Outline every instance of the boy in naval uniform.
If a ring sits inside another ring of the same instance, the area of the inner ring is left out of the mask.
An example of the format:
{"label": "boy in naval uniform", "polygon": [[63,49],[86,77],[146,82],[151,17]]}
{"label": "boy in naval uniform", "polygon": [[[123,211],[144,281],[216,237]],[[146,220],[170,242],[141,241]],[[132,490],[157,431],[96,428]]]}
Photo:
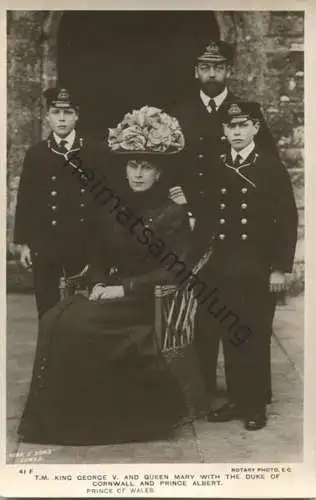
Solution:
{"label": "boy in naval uniform", "polygon": [[33,270],[35,294],[39,317],[59,300],[59,281],[61,276],[79,273],[87,263],[94,234],[95,221],[98,214],[98,206],[86,188],[85,176],[78,175],[78,168],[88,168],[90,173],[101,172],[104,160],[103,147],[87,142],[76,130],[79,113],[78,103],[67,88],[50,88],[44,94],[47,101],[47,112],[46,117],[51,129],[50,136],[27,149],[24,161],[18,193],[15,219],[14,242],[20,246],[20,260],[23,266]]}
{"label": "boy in naval uniform", "polygon": [[274,154],[254,141],[260,129],[261,114],[259,104],[254,102],[233,101],[225,104],[222,111],[223,129],[229,146],[213,166],[213,176],[207,187],[207,197],[203,208],[205,216],[202,222],[205,234],[213,233],[213,253],[204,271],[204,281],[217,290],[210,304],[199,306],[196,340],[203,373],[210,389],[214,390],[213,382],[219,339],[223,342],[228,402],[219,409],[211,411],[208,418],[212,422],[221,422],[242,418],[247,430],[258,430],[266,425],[266,405],[271,402],[270,347],[276,292],[282,291],[286,285],[286,275],[292,271],[297,235],[297,213],[291,184],[288,173]]}

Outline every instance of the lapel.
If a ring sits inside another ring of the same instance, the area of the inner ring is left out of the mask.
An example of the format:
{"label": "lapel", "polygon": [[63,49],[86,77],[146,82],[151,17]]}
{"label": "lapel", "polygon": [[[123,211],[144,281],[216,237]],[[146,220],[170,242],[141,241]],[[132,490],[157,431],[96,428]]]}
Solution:
{"label": "lapel", "polygon": [[257,169],[255,167],[257,162],[259,158],[259,154],[254,149],[247,159],[237,169],[233,164],[230,152],[224,154],[220,156],[222,163],[226,169],[228,169],[233,172],[242,180],[246,183],[251,185],[252,187],[256,188],[256,173]]}
{"label": "lapel", "polygon": [[53,133],[51,132],[48,137],[47,140],[47,144],[49,151],[58,150],[58,146],[55,140]]}
{"label": "lapel", "polygon": [[62,153],[59,149],[59,147],[56,142],[53,133],[48,136],[47,143],[48,148],[52,153],[58,157],[63,158],[65,162],[70,167],[83,172],[81,168],[82,161],[81,158],[81,152],[84,148],[85,144],[83,138],[76,132],[75,140],[72,148],[65,153]]}
{"label": "lapel", "polygon": [[[48,147],[52,152],[56,154],[63,155],[59,150],[59,147],[55,140],[53,133],[51,132],[48,137],[47,139],[47,143]],[[68,155],[68,153],[75,150],[79,150],[85,146],[85,142],[81,135],[77,132],[76,131],[75,139],[73,144],[71,148],[66,154]]]}
{"label": "lapel", "polygon": [[82,136],[76,131],[75,140],[73,145],[71,149],[72,150],[77,149],[81,149],[85,147],[86,145],[86,144]]}
{"label": "lapel", "polygon": [[193,102],[192,100],[193,107],[192,105],[194,116],[192,116],[192,124],[194,124],[201,123],[203,127],[204,128],[209,126],[209,124],[211,117],[200,97],[199,92],[195,95]]}
{"label": "lapel", "polygon": [[196,136],[196,135],[205,137],[207,140],[212,142],[212,144],[220,145],[221,137],[223,136],[222,131],[221,116],[218,110],[213,113],[209,113],[206,108],[200,97],[199,93],[196,93],[194,100],[192,102],[192,111],[189,116],[190,122],[190,130],[192,130],[192,135]]}

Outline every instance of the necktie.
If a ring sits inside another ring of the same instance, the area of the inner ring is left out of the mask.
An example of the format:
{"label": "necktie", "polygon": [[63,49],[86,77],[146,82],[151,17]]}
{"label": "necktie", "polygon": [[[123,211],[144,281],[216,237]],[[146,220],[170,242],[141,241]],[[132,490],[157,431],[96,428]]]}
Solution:
{"label": "necktie", "polygon": [[236,169],[240,167],[238,166],[240,166],[242,162],[242,158],[240,154],[237,154],[236,158],[235,159],[234,164],[233,164]]}
{"label": "necktie", "polygon": [[69,150],[66,147],[67,141],[65,140],[61,140],[59,144],[59,148],[62,153],[65,153]]}
{"label": "necktie", "polygon": [[217,107],[215,102],[214,99],[211,98],[209,101],[207,108],[208,112],[211,113],[215,112],[217,111]]}

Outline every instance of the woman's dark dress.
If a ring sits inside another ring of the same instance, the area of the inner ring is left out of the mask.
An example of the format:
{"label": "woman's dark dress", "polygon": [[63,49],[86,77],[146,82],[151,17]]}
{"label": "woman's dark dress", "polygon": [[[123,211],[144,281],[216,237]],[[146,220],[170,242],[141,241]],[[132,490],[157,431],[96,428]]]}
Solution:
{"label": "woman's dark dress", "polygon": [[[38,342],[30,391],[19,429],[20,439],[30,442],[57,444],[102,444],[166,438],[174,426],[186,412],[181,390],[172,376],[157,344],[154,333],[154,299],[153,290],[155,284],[175,282],[175,274],[160,262],[163,254],[158,254],[158,249],[173,252],[182,260],[186,258],[190,235],[189,222],[184,209],[163,196],[159,188],[155,187],[143,193],[133,193],[124,197],[124,204],[111,212],[114,204],[104,205],[101,219],[99,243],[91,260],[89,272],[91,285],[98,283],[123,285],[125,294],[121,299],[91,301],[80,295],[69,297],[44,314],[40,322]],[[134,224],[141,216],[143,221]]]}

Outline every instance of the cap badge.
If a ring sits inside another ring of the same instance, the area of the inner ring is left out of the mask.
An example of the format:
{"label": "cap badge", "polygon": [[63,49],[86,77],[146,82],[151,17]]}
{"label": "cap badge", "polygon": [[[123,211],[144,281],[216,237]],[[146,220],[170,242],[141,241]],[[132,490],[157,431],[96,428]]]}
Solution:
{"label": "cap badge", "polygon": [[220,52],[219,47],[215,42],[211,42],[206,46],[205,51],[205,53],[211,55],[220,55]]}
{"label": "cap badge", "polygon": [[212,51],[214,50],[218,50],[218,45],[214,42],[210,42],[206,48],[206,50]]}
{"label": "cap badge", "polygon": [[65,101],[66,100],[68,101],[70,98],[69,93],[67,89],[60,89],[60,90],[57,96],[57,100]]}
{"label": "cap badge", "polygon": [[234,104],[236,103],[232,104],[231,105],[228,110],[228,114],[231,115],[240,115],[238,114],[242,113],[242,109],[237,105],[239,104]]}

